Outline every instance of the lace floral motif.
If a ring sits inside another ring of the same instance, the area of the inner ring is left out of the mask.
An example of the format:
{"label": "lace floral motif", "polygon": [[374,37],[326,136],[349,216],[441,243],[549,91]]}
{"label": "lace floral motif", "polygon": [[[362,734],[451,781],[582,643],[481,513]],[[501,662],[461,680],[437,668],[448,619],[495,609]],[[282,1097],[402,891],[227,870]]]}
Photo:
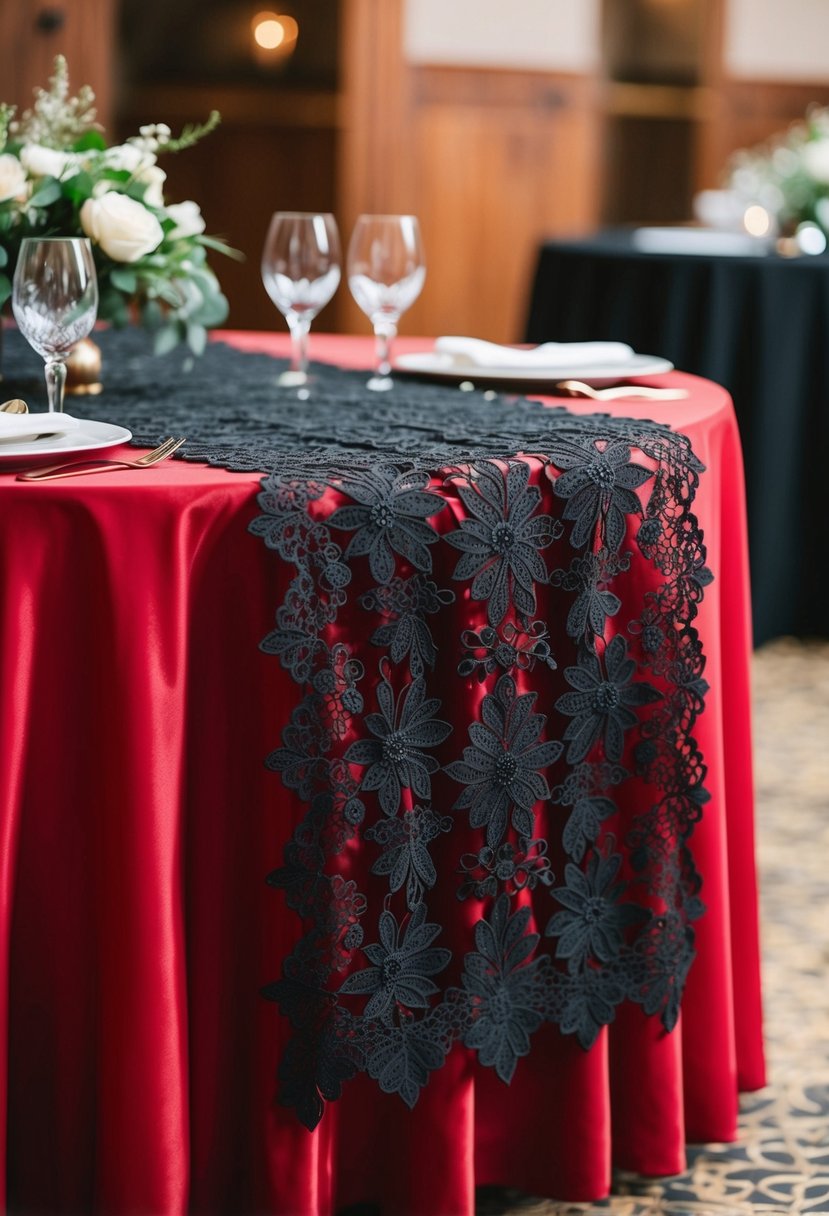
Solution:
{"label": "lace floral motif", "polygon": [[377,699],[382,713],[368,715],[364,723],[375,738],[354,742],[345,753],[345,762],[368,768],[361,781],[361,791],[377,791],[381,808],[386,815],[395,815],[398,810],[402,791],[411,789],[417,797],[429,800],[431,796],[430,775],[439,770],[439,762],[423,749],[437,747],[451,732],[451,725],[432,717],[440,703],[437,698],[425,699],[425,681],[417,679],[407,686],[396,702],[390,681],[384,676],[377,688]]}
{"label": "lace floral motif", "polygon": [[546,720],[544,716],[532,712],[536,697],[535,692],[518,696],[511,676],[502,676],[493,694],[486,696],[482,702],[481,721],[469,725],[470,746],[464,749],[463,760],[452,762],[445,770],[449,776],[467,786],[452,809],[469,808],[471,827],[486,829],[486,844],[493,850],[501,843],[511,813],[511,823],[520,836],[530,838],[533,834],[533,806],[550,798],[550,791],[542,771],[554,763],[562,753],[560,741],[538,742]]}
{"label": "lace floral motif", "polygon": [[487,600],[487,617],[491,626],[498,626],[507,614],[511,594],[516,610],[529,619],[536,611],[536,583],[547,583],[548,572],[540,553],[561,534],[562,525],[549,516],[536,514],[541,503],[539,487],[529,485],[530,469],[526,463],[510,462],[505,476],[496,462],[485,462],[477,465],[475,480],[465,484],[465,479],[457,479],[457,491],[469,514],[457,530],[444,538],[463,553],[455,568],[453,579],[473,581],[469,592],[474,600]]}
{"label": "lace floral motif", "polygon": [[391,1023],[393,1012],[398,1005],[410,1009],[430,1007],[429,997],[440,990],[430,977],[442,971],[451,960],[451,951],[444,948],[434,948],[430,945],[441,932],[441,925],[425,923],[426,905],[418,904],[408,919],[405,928],[399,926],[393,914],[387,910],[381,914],[379,923],[380,943],[363,947],[363,952],[373,965],[353,973],[340,988],[342,994],[369,994],[370,998],[364,1009],[364,1018],[378,1018]]}
{"label": "lace floral motif", "polygon": [[507,621],[500,632],[488,626],[477,631],[465,629],[460,637],[465,648],[463,659],[458,666],[458,675],[467,676],[476,671],[478,680],[483,683],[487,677],[495,672],[531,671],[537,662],[544,662],[552,671],[557,665],[552,652],[545,623],[541,621],[534,621],[522,628],[511,621]]}
{"label": "lace floral motif", "polygon": [[389,622],[376,629],[371,639],[374,645],[386,649],[393,663],[397,664],[407,658],[411,677],[422,676],[426,668],[433,668],[437,657],[437,650],[424,616],[440,613],[441,608],[454,602],[455,596],[452,590],[440,590],[433,581],[417,573],[408,579],[395,578],[363,595],[359,601],[366,610],[377,613]]}
{"label": "lace floral motif", "polygon": [[476,854],[465,854],[461,859],[460,872],[468,876],[457,891],[458,899],[495,897],[502,887],[511,895],[523,889],[533,890],[540,882],[549,887],[553,882],[554,878],[547,855],[547,842],[543,840],[531,840],[521,837],[517,843],[505,842],[495,849],[487,845]]}
{"label": "lace floral motif", "polygon": [[439,535],[423,521],[442,511],[446,504],[437,495],[425,491],[430,479],[426,474],[401,473],[394,467],[380,465],[343,478],[337,487],[360,505],[342,506],[327,519],[328,527],[354,532],[344,555],[346,561],[356,556],[367,555],[372,577],[384,584],[391,581],[395,567],[395,553],[407,558],[418,570],[431,572],[431,558],[428,547],[436,543]]}
{"label": "lace floral motif", "polygon": [[644,911],[634,904],[623,902],[624,884],[616,881],[622,860],[621,854],[593,852],[585,872],[572,862],[565,867],[566,886],[553,889],[552,894],[563,907],[548,923],[544,934],[557,937],[556,957],[568,960],[568,969],[577,972],[588,959],[593,958],[602,963],[614,962],[624,947],[624,929],[644,917]]}
{"label": "lace floral motif", "polygon": [[529,1054],[532,1034],[542,1024],[543,1016],[538,1007],[536,988],[549,960],[542,956],[530,961],[539,941],[538,933],[526,933],[531,911],[525,906],[511,915],[508,895],[501,895],[495,903],[489,918],[478,923],[475,930],[476,953],[466,954],[462,984],[470,998],[473,1011],[472,1024],[464,1039],[466,1046],[477,1050],[481,1064],[494,1067],[500,1078],[507,1083],[511,1080],[519,1057]]}
{"label": "lace floral motif", "polygon": [[425,890],[434,886],[437,878],[435,867],[428,850],[428,845],[442,833],[451,831],[453,824],[450,816],[438,816],[430,807],[416,806],[396,818],[380,820],[365,832],[365,837],[386,847],[372,867],[372,874],[388,875],[390,892],[394,893],[405,885],[407,905],[411,911],[421,902]]}
{"label": "lace floral motif", "polygon": [[621,603],[619,597],[609,590],[609,585],[620,572],[629,569],[630,554],[620,557],[603,548],[597,553],[590,552],[573,558],[568,570],[555,570],[551,577],[552,584],[578,594],[568,613],[565,629],[570,637],[589,639],[603,636],[608,618],[618,614]]}
{"label": "lace floral motif", "polygon": [[268,881],[303,922],[303,935],[264,994],[278,1003],[293,1031],[279,1068],[280,1097],[312,1128],[351,1077],[362,1071],[410,1106],[455,1043],[464,1043],[508,1082],[545,1021],[589,1047],[626,1000],[673,1028],[694,952],[694,921],[704,912],[690,839],[707,801],[705,765],[692,733],[705,696],[704,657],[694,622],[710,573],[693,505],[701,468],[686,438],[655,422],[570,414],[564,409],[401,381],[378,409],[359,374],[322,367],[302,410],[276,383],[276,361],[212,346],[187,376],[174,358],[142,371],[140,337],[105,334],[107,398],[112,421],[128,415],[139,445],[176,431],[190,436],[181,457],[264,474],[251,530],[273,553],[282,582],[272,630],[260,644],[296,681],[296,700],[274,726],[274,749],[266,761],[303,813]]}
{"label": "lace floral motif", "polygon": [[631,448],[621,440],[614,440],[601,444],[595,440],[588,438],[577,443],[565,441],[551,446],[549,456],[551,463],[563,472],[554,479],[554,493],[567,500],[563,518],[576,521],[572,534],[572,544],[580,548],[593,537],[597,525],[602,521],[608,547],[615,552],[619,547],[625,535],[624,514],[641,514],[641,505],[634,491],[653,475],[650,470],[631,461]]}
{"label": "lace floral motif", "polygon": [[575,691],[567,693],[556,701],[556,709],[573,718],[562,737],[569,742],[567,761],[576,763],[584,759],[599,737],[603,736],[605,754],[610,761],[620,761],[624,745],[624,731],[636,726],[638,720],[633,708],[660,699],[659,691],[646,683],[630,683],[637,667],[635,662],[628,658],[625,639],[617,634],[608,645],[604,657],[604,672],[600,660],[588,651],[579,655],[579,665],[565,669],[565,677]]}

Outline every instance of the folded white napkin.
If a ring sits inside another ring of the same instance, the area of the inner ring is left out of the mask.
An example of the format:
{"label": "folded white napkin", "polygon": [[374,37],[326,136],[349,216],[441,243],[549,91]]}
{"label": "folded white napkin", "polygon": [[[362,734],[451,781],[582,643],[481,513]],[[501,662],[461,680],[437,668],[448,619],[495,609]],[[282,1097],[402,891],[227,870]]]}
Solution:
{"label": "folded white napkin", "polygon": [[0,411],[0,442],[22,441],[28,437],[63,433],[77,428],[79,424],[78,420],[72,416],[61,412],[41,412],[21,414],[11,414]]}
{"label": "folded white napkin", "polygon": [[436,339],[435,352],[452,359],[453,366],[496,370],[511,369],[553,369],[567,367],[625,362],[635,355],[630,346],[617,342],[547,343],[528,349],[505,346],[473,338],[448,336]]}

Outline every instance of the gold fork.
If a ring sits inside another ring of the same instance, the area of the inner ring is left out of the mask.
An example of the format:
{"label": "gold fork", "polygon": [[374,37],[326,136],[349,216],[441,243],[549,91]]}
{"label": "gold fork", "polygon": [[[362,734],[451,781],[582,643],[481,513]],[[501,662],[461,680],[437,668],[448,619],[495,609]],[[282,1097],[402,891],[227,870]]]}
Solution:
{"label": "gold fork", "polygon": [[78,461],[39,468],[18,474],[17,480],[32,481],[43,481],[122,469],[142,469],[149,468],[167,459],[186,442],[185,437],[169,437],[155,449],[134,460],[98,460]]}
{"label": "gold fork", "polygon": [[566,396],[587,398],[598,401],[604,401],[630,399],[677,400],[687,398],[689,394],[687,389],[647,386],[623,385],[597,389],[586,383],[576,380],[565,380],[556,384],[556,390]]}

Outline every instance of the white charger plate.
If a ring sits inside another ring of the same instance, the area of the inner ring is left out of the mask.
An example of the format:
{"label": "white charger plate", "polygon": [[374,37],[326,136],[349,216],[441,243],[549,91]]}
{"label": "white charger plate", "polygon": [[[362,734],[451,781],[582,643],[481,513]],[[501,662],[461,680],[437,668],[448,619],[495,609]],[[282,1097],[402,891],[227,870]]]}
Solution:
{"label": "white charger plate", "polygon": [[450,383],[469,381],[475,384],[505,385],[519,382],[550,385],[569,379],[580,380],[585,383],[596,386],[663,374],[673,369],[673,364],[662,357],[635,354],[629,358],[614,363],[602,364],[560,366],[555,368],[533,367],[507,368],[459,367],[453,356],[434,351],[399,355],[394,362],[394,370],[424,376]]}
{"label": "white charger plate", "polygon": [[60,457],[81,453],[91,455],[111,447],[126,443],[132,438],[132,434],[127,428],[113,424],[78,418],[79,425],[66,432],[18,442],[7,441],[0,444],[0,468],[4,464],[37,463],[42,457]]}

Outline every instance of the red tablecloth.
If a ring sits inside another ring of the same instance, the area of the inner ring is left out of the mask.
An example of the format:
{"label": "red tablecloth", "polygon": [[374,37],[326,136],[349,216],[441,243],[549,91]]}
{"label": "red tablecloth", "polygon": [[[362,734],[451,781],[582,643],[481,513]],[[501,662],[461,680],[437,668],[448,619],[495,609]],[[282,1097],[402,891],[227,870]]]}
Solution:
{"label": "red tablecloth", "polygon": [[[730,401],[721,387],[676,373],[665,380],[689,388],[689,400],[662,404],[628,401],[610,408],[631,417],[658,417],[686,433],[706,467],[695,502],[714,575],[695,622],[704,642],[710,691],[695,733],[707,763],[711,799],[691,842],[707,902],[679,1025],[670,1035],[637,1007],[625,1007],[589,1053],[550,1025],[541,1030],[509,1089],[459,1047],[433,1076],[412,1113],[362,1076],[349,1083],[313,1134],[273,1101],[275,1070],[289,1027],[258,993],[300,936],[299,920],[263,881],[296,824],[278,779],[262,763],[278,741],[280,700],[294,695],[289,679],[257,645],[272,627],[280,565],[248,529],[260,477],[171,462],[151,472],[125,472],[38,485],[0,475],[0,654],[0,778],[3,787],[0,889],[0,1006],[8,1205],[17,1211],[130,1213],[229,1212],[316,1216],[364,1199],[393,1212],[471,1214],[475,1184],[498,1183],[572,1200],[605,1196],[612,1165],[650,1175],[682,1171],[685,1141],[734,1139],[738,1090],[764,1084],[756,915],[749,703],[749,610],[741,453]],[[371,359],[367,340],[312,337],[313,355],[358,367]],[[248,349],[286,353],[282,338],[237,334],[232,340]],[[592,402],[573,402],[574,411],[594,412]]]}

